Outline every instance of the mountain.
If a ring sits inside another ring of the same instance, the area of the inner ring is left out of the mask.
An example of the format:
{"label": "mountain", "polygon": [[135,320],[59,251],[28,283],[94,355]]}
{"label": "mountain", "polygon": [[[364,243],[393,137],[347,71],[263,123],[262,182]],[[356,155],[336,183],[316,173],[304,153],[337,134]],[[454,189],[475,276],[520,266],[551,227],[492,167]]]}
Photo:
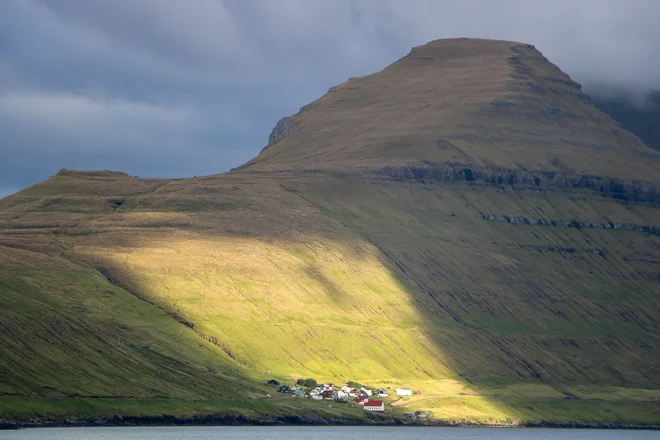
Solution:
{"label": "mountain", "polygon": [[388,405],[385,420],[402,416],[404,411],[431,410],[437,421],[509,424],[657,425],[660,418],[660,172],[660,155],[592,104],[581,88],[531,45],[503,41],[452,39],[427,43],[378,73],[347,81],[276,125],[265,148],[256,158],[228,173],[188,179],[139,179],[119,172],[63,170],[51,178],[0,201],[0,416],[6,423],[93,418],[155,422],[185,420],[383,421],[350,405],[333,405],[278,395],[264,383],[272,377],[286,382],[299,377],[340,383],[352,380],[371,386],[407,386],[423,393]]}

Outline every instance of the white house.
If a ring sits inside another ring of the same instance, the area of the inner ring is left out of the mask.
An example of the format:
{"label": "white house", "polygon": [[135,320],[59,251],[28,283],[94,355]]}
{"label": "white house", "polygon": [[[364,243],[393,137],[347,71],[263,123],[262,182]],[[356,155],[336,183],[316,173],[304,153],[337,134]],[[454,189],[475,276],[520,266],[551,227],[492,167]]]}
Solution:
{"label": "white house", "polygon": [[396,395],[401,397],[408,396],[412,396],[413,392],[411,389],[407,388],[396,388],[395,391]]}
{"label": "white house", "polygon": [[368,411],[377,412],[384,412],[385,410],[384,406],[384,402],[380,400],[374,400],[364,403],[364,410]]}
{"label": "white house", "polygon": [[359,390],[361,391],[367,395],[368,396],[372,396],[372,390],[367,389],[363,387]]}
{"label": "white house", "polygon": [[374,393],[381,397],[388,397],[388,391],[382,388],[378,388],[374,390]]}
{"label": "white house", "polygon": [[311,397],[314,400],[322,400],[325,398],[320,394],[312,394]]}
{"label": "white house", "polygon": [[350,396],[349,393],[342,390],[342,391],[337,392],[337,395],[338,399],[349,399]]}

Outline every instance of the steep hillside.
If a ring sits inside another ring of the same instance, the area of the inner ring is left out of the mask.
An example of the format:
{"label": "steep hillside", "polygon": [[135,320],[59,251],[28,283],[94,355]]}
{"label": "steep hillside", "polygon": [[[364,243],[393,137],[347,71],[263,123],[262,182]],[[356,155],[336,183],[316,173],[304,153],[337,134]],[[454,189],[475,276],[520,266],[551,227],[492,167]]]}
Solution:
{"label": "steep hillside", "polygon": [[[577,84],[546,59],[532,46],[502,41],[455,39],[436,41],[413,49],[410,54],[376,74],[353,79],[330,90],[328,94],[301,109],[297,114],[279,121],[270,137],[269,144],[260,155],[245,165],[243,169],[258,170],[351,168],[390,165],[415,165],[446,162],[478,168],[503,168],[509,170],[528,170],[629,179],[657,180],[657,162],[660,156],[595,107]],[[639,160],[649,156],[653,161]]]}
{"label": "steep hillside", "polygon": [[[53,403],[44,396],[138,397],[164,411],[206,414],[228,408],[260,414],[294,411],[332,417],[356,417],[356,408],[327,409],[327,405],[266,396],[266,378],[312,377],[336,382],[354,380],[374,386],[410,386],[424,394],[397,402],[398,408],[431,409],[436,419],[499,422],[657,423],[660,419],[660,179],[658,154],[593,106],[574,83],[532,47],[518,43],[461,39],[430,42],[377,74],[350,80],[276,125],[268,145],[256,159],[229,173],[192,179],[142,180],[121,173],[67,171],[0,201],[0,278],[3,321],[28,331],[4,330],[1,355],[0,414],[13,419],[41,414]],[[101,416],[132,413],[122,402]],[[113,392],[103,383],[111,376],[119,384]],[[52,353],[36,346],[57,340]],[[80,414],[99,414],[86,403]],[[82,358],[80,375],[71,371]],[[11,409],[23,401],[23,412]]]}

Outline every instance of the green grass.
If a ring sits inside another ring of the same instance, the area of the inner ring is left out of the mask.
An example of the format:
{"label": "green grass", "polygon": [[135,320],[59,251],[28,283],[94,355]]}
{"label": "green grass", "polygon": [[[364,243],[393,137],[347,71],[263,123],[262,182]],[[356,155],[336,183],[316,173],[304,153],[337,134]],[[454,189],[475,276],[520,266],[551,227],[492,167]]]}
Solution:
{"label": "green grass", "polygon": [[191,330],[181,325],[164,312],[109,283],[98,275],[83,270],[75,271],[24,269],[0,270],[0,307],[4,331],[0,333],[0,351],[3,360],[0,384],[0,392],[8,394],[54,396],[172,397],[208,397],[235,394],[239,388],[251,393],[258,389],[251,385],[249,375],[231,362],[221,350],[201,339]]}
{"label": "green grass", "polygon": [[293,417],[298,416],[310,419],[339,420],[358,422],[363,422],[371,420],[392,421],[394,416],[399,411],[393,411],[388,415],[377,415],[367,414],[360,406],[319,402],[294,397],[233,400],[203,400],[149,399],[109,399],[99,398],[89,399],[75,398],[71,399],[53,398],[10,397],[0,396],[0,420],[4,419],[27,420],[37,418],[52,420],[60,420],[64,418],[95,419],[121,419],[127,417],[137,418],[144,417],[171,417],[183,420],[196,418],[200,419],[206,416],[242,416],[253,421],[268,420],[286,416]]}
{"label": "green grass", "polygon": [[[267,215],[253,225],[230,213],[176,217],[193,229],[163,230],[134,226],[174,217],[169,213],[132,213],[99,215],[87,220],[104,234],[76,235],[76,226],[47,239],[63,251],[56,263],[37,262],[36,268],[80,260],[105,269],[120,289],[84,266],[35,270],[27,263],[6,266],[2,274],[4,320],[20,322],[27,334],[48,335],[59,329],[85,328],[85,333],[46,338],[33,344],[40,357],[27,356],[22,340],[7,339],[5,352],[13,364],[1,382],[3,392],[31,396],[104,396],[209,400],[218,395],[234,398],[244,388],[262,396],[267,371],[278,377],[311,377],[324,380],[415,386],[426,395],[438,393],[459,399],[462,392],[477,396],[486,407],[466,406],[466,414],[512,418],[524,413],[515,402],[529,400],[532,408],[549,404],[539,397],[587,387],[590,396],[610,386],[653,391],[659,384],[638,365],[655,365],[658,300],[653,282],[627,276],[648,269],[630,257],[630,252],[651,252],[657,241],[634,233],[515,225],[481,220],[473,207],[498,213],[533,216],[540,208],[548,218],[562,218],[562,196],[551,193],[541,197],[494,189],[467,193],[399,186],[351,185],[338,180],[321,186],[289,183],[297,192],[270,191],[268,196],[273,205],[290,207]],[[518,246],[593,247],[606,249],[607,260],[591,254],[568,255]],[[217,224],[234,229],[236,220],[250,230],[241,236],[214,232]],[[592,201],[571,202],[571,210],[593,212]],[[461,384],[447,392],[433,384],[448,380]],[[604,401],[622,400],[614,393],[608,393]],[[625,213],[626,207],[614,204],[608,208]],[[180,324],[181,319],[194,324],[193,330]],[[533,384],[543,384],[545,391],[534,391]]]}
{"label": "green grass", "polygon": [[516,424],[552,423],[563,424],[624,425],[628,424],[647,425],[657,425],[660,411],[656,403],[633,401],[594,401],[529,398],[502,398],[495,401],[477,397],[453,397],[444,399],[428,400],[404,407],[405,411],[432,411],[434,420],[453,422],[459,420],[465,422],[507,425]]}

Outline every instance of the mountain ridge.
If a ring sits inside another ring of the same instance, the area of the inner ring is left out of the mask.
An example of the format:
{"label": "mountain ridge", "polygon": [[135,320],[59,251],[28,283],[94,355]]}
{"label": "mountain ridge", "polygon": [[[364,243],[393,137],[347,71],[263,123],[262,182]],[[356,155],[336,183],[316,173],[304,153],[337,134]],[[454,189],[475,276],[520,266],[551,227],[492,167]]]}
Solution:
{"label": "mountain ridge", "polygon": [[[594,175],[606,170],[608,177],[656,181],[653,169],[622,169],[621,160],[630,155],[640,155],[656,162],[660,157],[642,142],[592,106],[589,97],[581,92],[581,86],[564,74],[531,45],[493,40],[456,39],[435,41],[413,49],[410,54],[375,74],[353,79],[330,89],[329,93],[304,107],[297,114],[280,120],[271,134],[269,145],[254,159],[233,171],[259,168],[273,170],[289,167],[328,168],[413,164],[420,165],[425,162],[463,164],[501,168],[572,172],[581,175]],[[595,132],[587,136],[601,136],[604,131],[614,133],[616,142],[599,143],[581,140],[585,126]],[[427,91],[423,87],[412,96],[406,87],[407,82],[427,80],[431,76],[433,88]],[[393,124],[401,124],[404,137],[394,149],[391,133]],[[477,143],[490,144],[497,148],[497,156],[478,147]],[[521,163],[504,159],[513,154],[532,159]],[[456,118],[477,120],[477,124],[454,123]],[[342,130],[327,129],[328,124],[340,126]],[[457,66],[455,59],[457,53],[463,54]],[[470,81],[476,80],[482,85],[478,89]],[[594,161],[599,164],[590,168],[585,164]],[[323,114],[323,119],[314,116],[316,111]],[[346,104],[358,100],[357,107]],[[566,165],[581,164],[577,169]],[[426,109],[428,101],[436,103]],[[344,155],[351,160],[340,160]],[[294,140],[299,135],[303,141]]]}

